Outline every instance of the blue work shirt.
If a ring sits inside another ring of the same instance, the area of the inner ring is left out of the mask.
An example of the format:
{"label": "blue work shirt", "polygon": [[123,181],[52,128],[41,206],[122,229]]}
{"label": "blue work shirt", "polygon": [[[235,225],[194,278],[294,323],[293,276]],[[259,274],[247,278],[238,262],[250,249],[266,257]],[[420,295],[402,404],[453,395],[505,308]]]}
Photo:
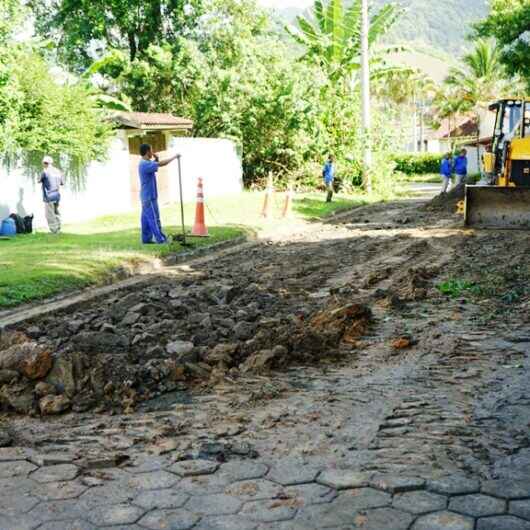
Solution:
{"label": "blue work shirt", "polygon": [[156,174],[159,168],[159,162],[142,159],[139,164],[139,174],[141,187],[140,192],[140,198],[142,202],[153,200],[157,200],[158,196]]}
{"label": "blue work shirt", "polygon": [[45,202],[59,202],[60,198],[60,187],[64,184],[62,176],[59,171],[54,168],[48,168],[42,172],[39,180],[42,186],[43,200]]}
{"label": "blue work shirt", "polygon": [[323,177],[326,184],[330,184],[333,182],[334,178],[334,164],[328,161],[324,166],[323,173]]}
{"label": "blue work shirt", "polygon": [[457,175],[461,175],[466,176],[467,174],[467,168],[468,162],[467,157],[463,156],[458,156],[455,160],[455,165],[454,170]]}
{"label": "blue work shirt", "polygon": [[448,177],[450,178],[452,174],[452,167],[451,160],[446,159],[444,158],[441,163],[441,167],[440,172],[442,176]]}

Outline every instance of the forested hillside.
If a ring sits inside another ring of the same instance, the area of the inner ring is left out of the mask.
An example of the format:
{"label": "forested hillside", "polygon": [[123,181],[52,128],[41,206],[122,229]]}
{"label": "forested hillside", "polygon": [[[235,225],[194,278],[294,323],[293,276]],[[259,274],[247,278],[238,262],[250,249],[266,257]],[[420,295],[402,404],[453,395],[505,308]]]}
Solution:
{"label": "forested hillside", "polygon": [[[487,0],[401,0],[397,2],[406,10],[391,33],[392,40],[410,42],[426,45],[447,53],[456,54],[462,53],[469,45],[465,39],[469,32],[472,24],[488,15]],[[304,11],[291,8],[279,11],[286,21],[291,22]],[[372,0],[373,6],[378,7],[385,4],[390,0]]]}

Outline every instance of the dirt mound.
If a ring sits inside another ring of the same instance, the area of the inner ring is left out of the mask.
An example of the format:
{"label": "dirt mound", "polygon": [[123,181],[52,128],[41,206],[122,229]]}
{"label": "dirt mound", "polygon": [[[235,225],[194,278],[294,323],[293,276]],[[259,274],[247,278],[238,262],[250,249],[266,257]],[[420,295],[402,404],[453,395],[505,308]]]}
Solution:
{"label": "dirt mound", "polygon": [[67,411],[82,412],[96,408],[100,410],[132,411],[138,403],[178,389],[183,390],[194,384],[215,385],[228,376],[233,379],[244,373],[259,373],[291,364],[319,362],[323,358],[339,355],[342,344],[354,347],[356,340],[366,332],[372,317],[371,309],[362,304],[333,302],[310,312],[303,306],[295,313],[291,307],[278,307],[278,298],[263,294],[254,283],[246,288],[229,288],[217,290],[215,297],[209,288],[189,289],[186,294],[162,287],[151,289],[151,295],[139,302],[137,296],[125,296],[75,313],[67,323],[59,326],[59,317],[51,317],[42,325],[49,333],[35,333],[36,339],[16,332],[3,335],[0,351],[0,410],[13,411],[22,414],[59,414]]}
{"label": "dirt mound", "polygon": [[447,193],[442,193],[433,198],[424,208],[428,210],[432,210],[456,212],[458,202],[464,200],[465,196],[465,185],[461,184],[453,188]]}

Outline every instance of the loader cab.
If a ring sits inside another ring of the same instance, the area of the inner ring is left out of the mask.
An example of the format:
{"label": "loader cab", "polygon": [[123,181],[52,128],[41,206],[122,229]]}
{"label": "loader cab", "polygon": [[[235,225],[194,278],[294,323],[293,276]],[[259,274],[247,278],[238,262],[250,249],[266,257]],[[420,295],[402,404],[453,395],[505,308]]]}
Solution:
{"label": "loader cab", "polygon": [[496,112],[495,128],[492,143],[492,153],[485,160],[485,169],[487,173],[491,173],[495,178],[496,184],[502,186],[530,186],[530,101],[519,99],[506,99],[497,102],[490,106],[490,110]]}

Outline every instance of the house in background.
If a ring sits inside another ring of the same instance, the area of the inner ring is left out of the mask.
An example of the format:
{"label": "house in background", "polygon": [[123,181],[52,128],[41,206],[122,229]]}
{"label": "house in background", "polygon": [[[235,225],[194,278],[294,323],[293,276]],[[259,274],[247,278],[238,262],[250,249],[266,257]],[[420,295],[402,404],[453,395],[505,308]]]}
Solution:
{"label": "house in background", "polygon": [[412,145],[407,146],[409,151],[432,153],[445,153],[464,148],[468,150],[468,170],[470,174],[480,173],[481,169],[479,161],[491,141],[495,123],[495,113],[485,109],[480,112],[480,120],[475,116],[461,116],[451,120],[444,119],[438,129],[425,128],[414,150]]}
{"label": "house in background", "polygon": [[[88,166],[82,190],[70,185],[65,174],[66,185],[62,191],[61,211],[64,223],[72,223],[92,219],[99,216],[136,211],[140,208],[138,166],[140,158],[139,148],[142,143],[149,143],[162,158],[176,152],[181,154],[183,193],[185,201],[193,201],[196,196],[198,178],[203,177],[206,198],[224,195],[241,193],[243,189],[242,168],[241,158],[233,141],[223,139],[190,137],[193,127],[192,121],[167,114],[155,113],[119,112],[112,117],[116,127],[116,134],[110,145],[106,161],[92,163]],[[0,166],[0,219],[15,211],[20,215],[35,214],[35,227],[46,227],[40,185],[20,168],[7,169]],[[158,182],[160,201],[161,205],[179,202],[178,165],[176,161],[159,171]]]}

